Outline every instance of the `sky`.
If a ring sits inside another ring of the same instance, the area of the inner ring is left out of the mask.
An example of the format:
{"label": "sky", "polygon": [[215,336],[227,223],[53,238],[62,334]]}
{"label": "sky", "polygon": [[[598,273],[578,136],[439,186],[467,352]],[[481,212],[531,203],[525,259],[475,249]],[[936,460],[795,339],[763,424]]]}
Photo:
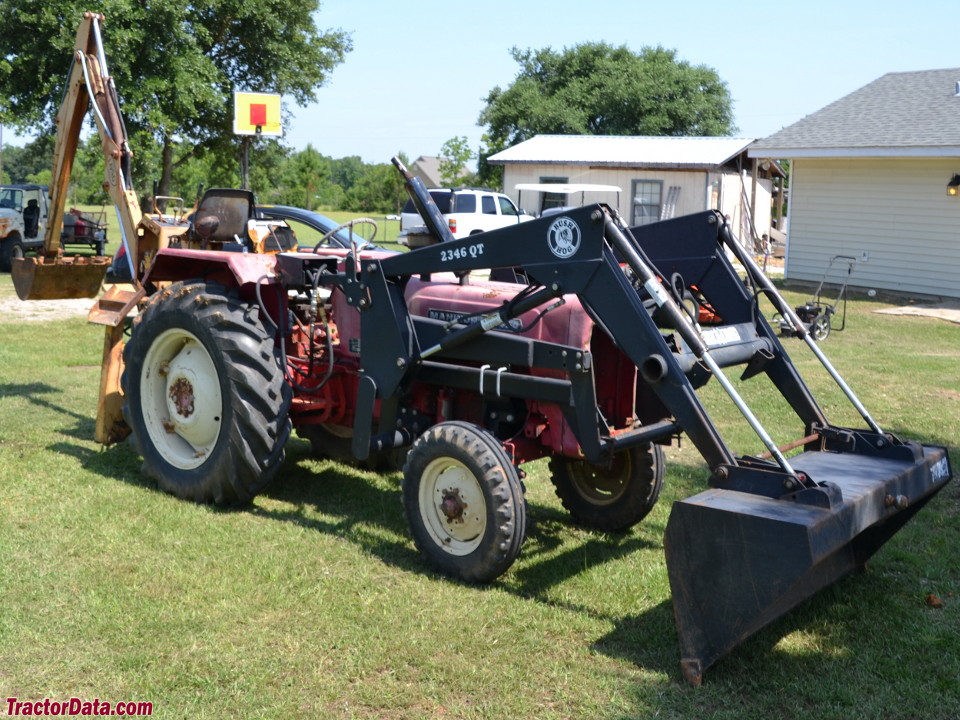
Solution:
{"label": "sky", "polygon": [[463,135],[477,148],[484,130],[476,124],[487,94],[494,86],[508,87],[520,69],[510,54],[511,47],[560,50],[580,43],[601,41],[634,49],[657,45],[676,50],[679,59],[713,68],[730,88],[738,137],[764,138],[889,72],[960,67],[954,5],[940,1],[781,0],[776,2],[605,0],[485,0],[476,3],[459,0],[323,0],[316,22],[320,29],[339,28],[352,33],[353,50],[318,92],[318,102],[306,108],[291,107],[295,119],[285,131],[285,142],[301,150],[308,144],[331,158],[358,155],[367,163],[386,162],[400,150],[412,160],[421,155],[438,155],[445,140]]}
{"label": "sky", "polygon": [[[317,92],[318,102],[301,108],[284,98],[294,117],[284,131],[284,143],[300,150],[308,145],[330,157],[360,156],[365,163],[384,163],[400,151],[413,160],[422,155],[438,155],[445,140],[465,135],[474,149],[480,145],[483,129],[476,124],[487,94],[494,86],[507,87],[520,70],[509,50],[571,47],[580,43],[601,41],[634,49],[659,45],[676,51],[678,59],[713,68],[730,89],[738,137],[764,138],[889,72],[960,67],[954,5],[935,1],[781,0],[773,2],[634,0],[513,0],[323,0],[315,19],[320,30],[339,28],[352,34],[353,49]],[[7,131],[6,143],[23,144]]]}

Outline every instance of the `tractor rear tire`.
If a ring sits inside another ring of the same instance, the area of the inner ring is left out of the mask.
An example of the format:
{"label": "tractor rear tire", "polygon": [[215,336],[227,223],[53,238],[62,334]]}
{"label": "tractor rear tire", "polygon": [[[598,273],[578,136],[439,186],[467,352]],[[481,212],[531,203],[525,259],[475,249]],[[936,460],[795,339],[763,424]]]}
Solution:
{"label": "tractor rear tire", "polygon": [[490,582],[506,572],[519,554],[525,536],[526,512],[522,486],[516,469],[499,440],[487,430],[467,422],[451,421],[435,425],[417,439],[407,455],[402,486],[403,503],[415,544],[431,566],[443,574],[472,583]]}
{"label": "tractor rear tire", "polygon": [[613,532],[626,530],[641,521],[655,505],[659,497],[663,483],[665,462],[662,450],[659,445],[647,445],[628,449],[615,454],[609,467],[592,465],[582,460],[554,457],[550,461],[550,469],[557,496],[578,524],[602,531]]}
{"label": "tractor rear tire", "polygon": [[231,505],[246,503],[263,490],[281,466],[291,428],[289,414],[292,392],[284,377],[274,342],[265,330],[258,312],[222,285],[198,281],[174,284],[155,295],[135,320],[131,337],[124,349],[125,370],[121,379],[125,397],[124,416],[132,431],[132,442],[143,458],[143,472],[155,479],[162,490],[192,501]]}

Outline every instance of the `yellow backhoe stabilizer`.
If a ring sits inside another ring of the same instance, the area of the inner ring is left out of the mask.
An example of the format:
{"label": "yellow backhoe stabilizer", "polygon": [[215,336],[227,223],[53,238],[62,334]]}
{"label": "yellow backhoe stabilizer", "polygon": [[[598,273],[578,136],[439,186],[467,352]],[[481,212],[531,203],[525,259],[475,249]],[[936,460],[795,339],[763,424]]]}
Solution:
{"label": "yellow backhoe stabilizer", "polygon": [[110,445],[125,439],[130,431],[123,418],[123,398],[120,382],[123,369],[123,341],[125,318],[146,294],[144,289],[128,284],[114,284],[108,286],[88,313],[88,322],[105,326],[105,332],[94,439],[100,444]]}

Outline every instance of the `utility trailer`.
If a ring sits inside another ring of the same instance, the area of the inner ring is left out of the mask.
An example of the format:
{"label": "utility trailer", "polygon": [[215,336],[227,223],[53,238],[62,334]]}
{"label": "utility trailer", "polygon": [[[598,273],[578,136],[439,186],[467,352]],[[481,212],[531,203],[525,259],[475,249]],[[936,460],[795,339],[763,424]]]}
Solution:
{"label": "utility trailer", "polygon": [[60,244],[62,248],[67,249],[77,246],[92,249],[96,256],[104,256],[107,241],[105,211],[93,212],[85,212],[76,208],[72,208],[63,215],[63,226],[60,237]]}
{"label": "utility trailer", "polygon": [[[425,188],[395,160],[436,242],[408,253],[322,249],[264,255],[161,247],[141,284],[147,295],[124,350],[124,420],[148,472],[166,490],[192,500],[222,503],[248,502],[280,471],[290,429],[311,440],[315,452],[372,461],[406,450],[401,494],[413,538],[428,564],[447,576],[484,583],[507,571],[521,551],[526,525],[521,466],[547,456],[556,492],[577,523],[605,530],[625,529],[643,519],[656,502],[665,477],[662,445],[685,433],[710,466],[709,488],[673,506],[664,540],[685,678],[699,684],[706,668],[746,638],[822,587],[855,570],[949,481],[952,473],[945,449],[901,440],[880,428],[821,351],[809,331],[734,238],[719,213],[706,212],[630,229],[610,209],[597,204],[465,239],[453,240]],[[858,411],[864,428],[831,425],[756,304],[766,294]],[[723,372],[741,366],[744,379],[765,375],[796,415],[799,441],[778,448]],[[767,451],[762,455],[738,455],[728,446],[696,391],[712,379],[721,385]],[[507,271],[526,282],[476,281],[472,271]],[[746,282],[732,269],[729,252],[747,269]]]}

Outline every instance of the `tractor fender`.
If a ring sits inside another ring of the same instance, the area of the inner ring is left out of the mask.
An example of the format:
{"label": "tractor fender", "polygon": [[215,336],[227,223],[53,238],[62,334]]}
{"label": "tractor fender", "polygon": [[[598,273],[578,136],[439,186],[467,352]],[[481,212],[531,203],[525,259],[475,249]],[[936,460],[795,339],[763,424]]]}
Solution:
{"label": "tractor fender", "polygon": [[167,248],[159,250],[151,266],[143,280],[145,284],[149,282],[178,281],[201,277],[217,281],[229,286],[240,288],[256,284],[263,279],[265,275],[273,277],[276,269],[276,255],[220,251]]}

